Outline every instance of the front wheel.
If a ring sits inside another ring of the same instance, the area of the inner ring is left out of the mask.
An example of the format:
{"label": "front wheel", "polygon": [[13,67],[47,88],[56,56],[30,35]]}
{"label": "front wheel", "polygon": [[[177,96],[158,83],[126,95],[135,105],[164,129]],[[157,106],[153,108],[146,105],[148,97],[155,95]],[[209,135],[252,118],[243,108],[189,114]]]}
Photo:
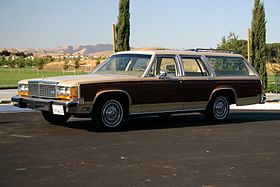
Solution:
{"label": "front wheel", "polygon": [[122,126],[125,115],[124,107],[123,106],[118,100],[113,99],[105,100],[107,99],[102,99],[97,105],[93,113],[92,120],[94,124],[97,128],[98,130],[107,131],[114,130],[119,128]]}
{"label": "front wheel", "polygon": [[69,114],[61,115],[57,115],[50,113],[52,112],[46,111],[42,111],[42,115],[45,120],[52,124],[62,124],[66,122],[67,122],[67,120],[72,116]]}
{"label": "front wheel", "polygon": [[206,112],[208,118],[215,121],[222,121],[226,119],[229,113],[229,103],[226,97],[222,96],[217,96],[208,104]]}

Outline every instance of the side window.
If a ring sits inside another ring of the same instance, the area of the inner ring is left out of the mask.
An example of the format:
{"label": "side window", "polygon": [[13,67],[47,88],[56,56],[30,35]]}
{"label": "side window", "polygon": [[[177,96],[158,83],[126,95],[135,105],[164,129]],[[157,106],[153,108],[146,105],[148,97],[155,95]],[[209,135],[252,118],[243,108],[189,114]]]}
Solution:
{"label": "side window", "polygon": [[217,76],[254,76],[254,72],[248,67],[243,59],[244,58],[236,57],[213,57],[207,56],[208,61],[211,66],[214,70]]}
{"label": "side window", "polygon": [[166,72],[168,77],[174,77],[178,76],[178,69],[175,58],[173,57],[157,57],[156,62],[153,66],[149,75],[150,77],[154,77],[158,75],[162,72]]}
{"label": "side window", "polygon": [[207,72],[205,67],[203,63],[200,58],[188,57],[181,57],[183,65],[184,71],[184,76],[207,76]]}

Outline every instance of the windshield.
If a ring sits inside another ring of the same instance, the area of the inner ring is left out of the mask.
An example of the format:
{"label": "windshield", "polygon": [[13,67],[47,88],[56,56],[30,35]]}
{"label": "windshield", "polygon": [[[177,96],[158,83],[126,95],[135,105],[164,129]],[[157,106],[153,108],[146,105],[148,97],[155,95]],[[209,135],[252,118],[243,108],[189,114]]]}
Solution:
{"label": "windshield", "polygon": [[151,59],[152,55],[129,54],[128,54],[122,54],[118,55],[114,55],[107,60],[99,67],[92,73],[95,74],[114,74],[129,75],[134,76],[141,77],[145,71]]}

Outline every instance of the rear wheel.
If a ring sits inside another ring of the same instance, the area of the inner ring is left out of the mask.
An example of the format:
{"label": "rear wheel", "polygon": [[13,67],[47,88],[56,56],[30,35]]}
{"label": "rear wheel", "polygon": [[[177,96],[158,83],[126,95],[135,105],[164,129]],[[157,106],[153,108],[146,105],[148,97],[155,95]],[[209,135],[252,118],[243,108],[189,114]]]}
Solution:
{"label": "rear wheel", "polygon": [[124,107],[121,103],[121,102],[115,99],[102,99],[102,100],[98,102],[93,112],[92,120],[94,124],[97,128],[98,130],[105,131],[115,130],[119,128],[123,125],[123,121],[126,115],[125,112]]}
{"label": "rear wheel", "polygon": [[229,113],[229,103],[226,97],[224,96],[218,96],[211,100],[211,101],[208,105],[206,113],[208,118],[215,121],[222,121],[226,119]]}
{"label": "rear wheel", "polygon": [[67,122],[67,120],[72,116],[69,114],[61,115],[57,115],[50,113],[52,112],[46,111],[42,111],[42,115],[44,119],[50,123],[55,124],[62,124],[66,122]]}

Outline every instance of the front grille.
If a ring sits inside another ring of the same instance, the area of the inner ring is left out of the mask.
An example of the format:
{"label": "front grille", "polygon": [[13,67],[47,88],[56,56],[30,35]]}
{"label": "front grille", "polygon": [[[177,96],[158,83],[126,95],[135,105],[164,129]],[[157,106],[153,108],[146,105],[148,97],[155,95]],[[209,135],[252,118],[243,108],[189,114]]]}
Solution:
{"label": "front grille", "polygon": [[37,97],[38,97],[55,98],[56,96],[56,85],[45,84],[39,83],[29,83],[29,87],[28,91],[30,96]]}
{"label": "front grille", "polygon": [[28,87],[28,92],[30,93],[27,93],[31,96],[39,96],[39,84],[29,84]]}
{"label": "front grille", "polygon": [[43,97],[56,97],[56,92],[55,85],[49,85],[39,84],[39,88],[40,96]]}

